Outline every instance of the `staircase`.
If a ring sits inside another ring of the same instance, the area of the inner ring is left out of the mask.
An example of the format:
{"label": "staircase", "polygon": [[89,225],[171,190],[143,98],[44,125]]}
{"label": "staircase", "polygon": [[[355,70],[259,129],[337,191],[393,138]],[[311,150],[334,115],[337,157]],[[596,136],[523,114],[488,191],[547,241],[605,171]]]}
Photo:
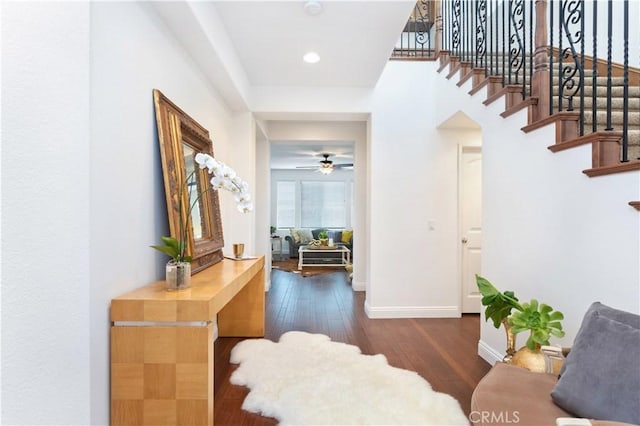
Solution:
{"label": "staircase", "polygon": [[[593,70],[587,69],[584,73],[584,90],[582,131],[582,135],[588,139],[593,138],[593,134],[601,132],[601,138],[621,139],[624,120],[624,77],[611,77],[611,95],[610,107],[611,113],[610,122],[611,126],[609,131],[608,119],[609,102],[607,98],[608,77],[596,76],[594,87]],[[628,125],[627,133],[628,149],[627,154],[628,160],[640,160],[640,84],[635,85],[629,85],[627,97]],[[551,94],[552,114],[559,114],[563,112],[580,111],[580,97],[571,101],[565,97],[560,97],[560,81],[559,77],[553,77]],[[530,84],[520,84],[504,85],[508,87],[507,92],[515,93],[514,98],[506,108],[512,108],[514,113],[522,107],[529,97]],[[599,164],[599,166],[610,165],[617,163],[623,154],[620,146],[619,154],[607,164]],[[511,82],[522,82],[524,77],[522,72],[511,76]],[[575,86],[579,85],[578,78],[572,80]],[[461,82],[466,81],[465,76],[461,76]],[[596,107],[594,112],[593,105],[595,100]],[[555,143],[569,142],[560,140]],[[502,78],[501,69],[498,75]],[[528,70],[528,64],[524,67]]]}
{"label": "staircase", "polygon": [[[545,1],[537,1],[535,14],[532,5],[524,22],[529,22],[529,28],[519,28],[521,41],[529,38],[528,50],[513,55],[513,45],[509,46],[510,52],[503,55],[501,51],[491,50],[500,43],[487,46],[487,40],[473,38],[488,27],[477,24],[478,17],[485,11],[464,5],[456,0],[435,1],[435,40],[443,40],[442,46],[436,45],[434,58],[420,58],[424,60],[440,60],[438,71],[450,79],[457,77],[459,86],[472,79],[471,95],[487,86],[485,105],[504,99],[504,111],[500,116],[505,117],[523,109],[528,110],[528,123],[521,129],[527,133],[548,125],[554,125],[556,137],[549,147],[553,153],[586,144],[592,145],[592,167],[582,172],[590,177],[640,171],[640,69],[628,66],[626,56],[624,64],[578,54],[573,46],[571,51],[565,49],[562,56],[558,48],[539,44],[538,40],[548,40],[546,20],[539,17],[547,17]],[[628,205],[640,211],[640,201],[630,201]],[[443,31],[443,26],[454,31],[453,37]],[[442,25],[442,18],[451,20],[450,25]],[[464,17],[464,12],[474,14],[470,20]],[[558,67],[558,57],[563,57],[562,67]],[[534,30],[538,46],[532,43]],[[465,35],[465,22],[470,25]],[[470,4],[483,4],[481,0]],[[491,38],[490,32],[486,32],[487,37]],[[519,1],[511,0],[514,5]]]}
{"label": "staircase", "polygon": [[[629,161],[621,162],[622,149],[621,145],[624,101],[623,94],[624,82],[621,77],[612,77],[611,82],[611,118],[612,130],[606,130],[608,117],[606,96],[607,88],[607,77],[596,77],[596,107],[595,116],[592,110],[593,102],[593,71],[585,70],[583,135],[580,135],[580,108],[579,101],[573,100],[573,110],[569,111],[569,100],[565,99],[559,100],[560,84],[557,78],[553,78],[551,92],[552,114],[543,119],[536,119],[537,99],[529,95],[530,91],[530,84],[523,84],[523,75],[511,75],[511,81],[517,84],[503,84],[503,76],[499,74],[485,77],[485,69],[471,68],[446,52],[440,52],[440,63],[439,72],[447,71],[444,76],[449,79],[459,76],[459,87],[469,79],[473,79],[471,94],[475,93],[485,86],[489,86],[487,99],[483,102],[487,105],[504,98],[505,110],[501,115],[505,118],[512,114],[525,108],[529,108],[529,123],[521,129],[528,133],[547,125],[556,125],[556,139],[549,148],[553,153],[585,144],[592,143],[592,168],[582,171],[589,176],[594,177],[614,173],[640,171],[640,85],[630,85],[628,89],[628,128],[627,133]],[[629,205],[640,211],[640,201],[630,201]],[[596,132],[593,131],[593,120],[596,116]],[[509,81],[508,76],[504,78],[505,83]],[[561,102],[562,110],[558,107]]]}

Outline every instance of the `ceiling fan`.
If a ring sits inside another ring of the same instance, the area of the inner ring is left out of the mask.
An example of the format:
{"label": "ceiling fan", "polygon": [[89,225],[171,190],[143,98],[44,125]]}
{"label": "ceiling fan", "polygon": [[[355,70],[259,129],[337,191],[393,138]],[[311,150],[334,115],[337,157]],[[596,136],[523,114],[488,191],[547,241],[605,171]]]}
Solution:
{"label": "ceiling fan", "polygon": [[320,165],[316,166],[299,166],[295,168],[300,169],[312,169],[317,170],[321,173],[327,175],[333,172],[334,169],[353,167],[353,163],[334,164],[329,158],[332,154],[321,154],[324,158],[323,160],[319,161]]}

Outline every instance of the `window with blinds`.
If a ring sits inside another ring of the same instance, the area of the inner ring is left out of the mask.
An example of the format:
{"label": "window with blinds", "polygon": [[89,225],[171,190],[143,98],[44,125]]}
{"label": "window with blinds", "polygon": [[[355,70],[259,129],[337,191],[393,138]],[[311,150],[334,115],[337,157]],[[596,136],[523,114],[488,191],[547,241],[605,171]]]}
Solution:
{"label": "window with blinds", "polygon": [[296,227],[295,218],[296,214],[296,204],[295,199],[296,185],[296,181],[277,181],[277,213],[276,226],[279,228],[287,228]]}
{"label": "window with blinds", "polygon": [[331,228],[346,228],[347,222],[346,189],[345,182],[333,181],[301,181],[301,227],[306,228],[316,228],[320,227]]}

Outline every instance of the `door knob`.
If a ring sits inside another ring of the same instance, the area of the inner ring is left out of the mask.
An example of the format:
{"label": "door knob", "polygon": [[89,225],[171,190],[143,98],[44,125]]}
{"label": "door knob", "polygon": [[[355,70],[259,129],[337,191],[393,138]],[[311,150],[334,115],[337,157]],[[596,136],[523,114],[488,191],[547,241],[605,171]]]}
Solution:
{"label": "door knob", "polygon": [[462,238],[461,242],[464,244],[466,244],[468,242],[467,238]]}

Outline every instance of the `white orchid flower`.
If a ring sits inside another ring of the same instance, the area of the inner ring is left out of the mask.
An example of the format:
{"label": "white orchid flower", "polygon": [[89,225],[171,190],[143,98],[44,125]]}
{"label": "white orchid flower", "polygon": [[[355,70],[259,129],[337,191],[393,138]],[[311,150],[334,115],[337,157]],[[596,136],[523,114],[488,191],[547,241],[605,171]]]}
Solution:
{"label": "white orchid flower", "polygon": [[241,186],[243,182],[241,178],[240,177],[236,175],[236,176],[231,179],[231,180],[235,186],[237,186],[241,191]]}
{"label": "white orchid flower", "polygon": [[218,174],[222,167],[221,163],[213,158],[209,156],[206,160],[205,163],[210,173]]}
{"label": "white orchid flower", "polygon": [[209,155],[201,153],[197,153],[194,159],[197,164],[199,165],[200,169],[205,169],[203,168],[207,167],[206,163],[210,157]]}
{"label": "white orchid flower", "polygon": [[251,198],[249,193],[240,191],[241,192],[236,193],[235,198],[236,202],[238,203],[251,201]]}
{"label": "white orchid flower", "polygon": [[210,155],[205,153],[197,153],[194,159],[201,169],[207,168],[209,173],[214,176],[209,180],[214,190],[225,189],[235,194],[235,199],[237,203],[237,207],[240,212],[246,213],[253,210],[253,206],[249,192],[249,187],[248,183],[242,180],[236,173],[234,169]]}
{"label": "white orchid flower", "polygon": [[242,212],[243,213],[247,213],[253,210],[253,204],[249,201],[245,201],[247,202],[242,202],[238,203],[237,207],[238,211]]}
{"label": "white orchid flower", "polygon": [[235,193],[238,191],[237,187],[233,184],[231,180],[227,178],[225,178],[224,185],[224,189],[225,189],[233,193]]}
{"label": "white orchid flower", "polygon": [[224,165],[224,166],[221,172],[224,177],[230,180],[236,177],[236,173],[235,170],[228,166]]}
{"label": "white orchid flower", "polygon": [[218,189],[220,189],[225,188],[225,184],[226,180],[224,177],[220,176],[214,175],[210,182],[213,188],[217,190]]}

